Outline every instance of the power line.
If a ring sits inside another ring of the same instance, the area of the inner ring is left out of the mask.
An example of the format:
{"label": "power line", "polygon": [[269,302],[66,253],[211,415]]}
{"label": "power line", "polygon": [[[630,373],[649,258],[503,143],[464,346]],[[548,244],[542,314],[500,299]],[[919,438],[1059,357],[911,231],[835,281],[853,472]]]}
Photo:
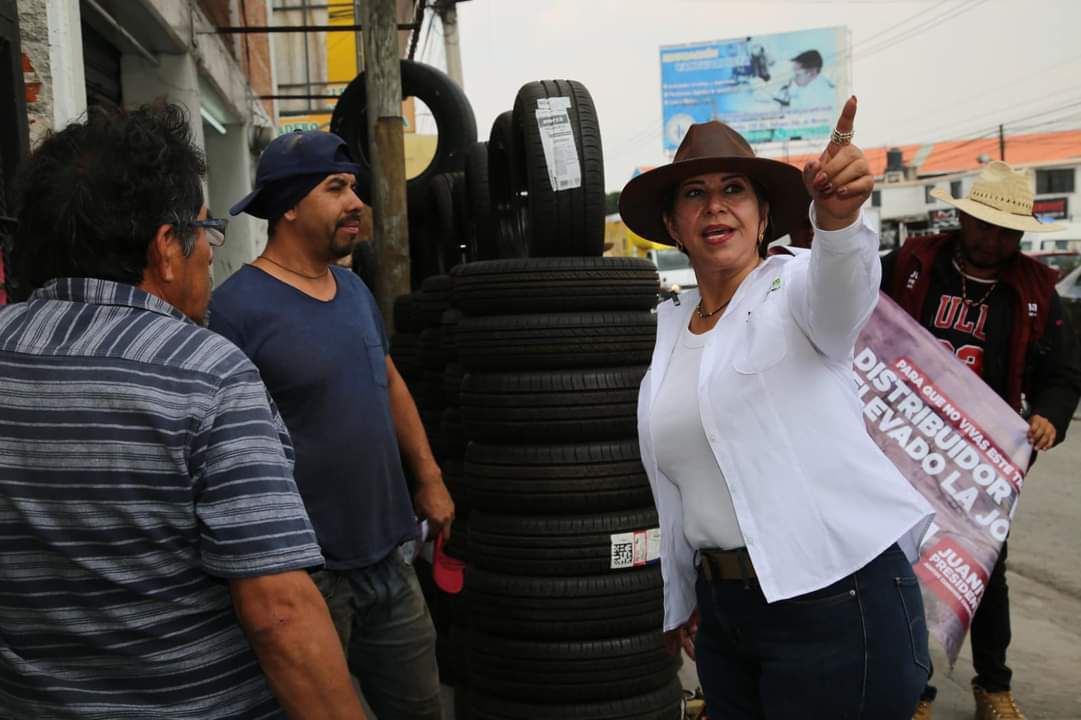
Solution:
{"label": "power line", "polygon": [[[861,60],[902,43],[935,26],[939,27],[986,2],[988,0],[959,0],[960,4],[952,6],[945,5],[931,9],[923,9],[880,32],[853,43],[851,48],[826,56],[828,60],[834,63]],[[913,20],[923,19],[923,22],[906,28],[905,26]],[[931,17],[924,17],[931,13]]]}
{"label": "power line", "polygon": [[[863,40],[853,44],[853,55],[857,48],[864,52],[871,48],[888,43],[905,33],[915,30],[922,30],[931,24],[955,9],[956,8],[947,5],[935,9],[941,11],[940,15],[930,18],[925,17],[930,10],[923,9],[897,23],[892,24],[884,30],[874,34]],[[913,20],[920,20],[924,21],[907,28],[903,27]],[[966,3],[972,0],[961,0]]]}
{"label": "power line", "polygon": [[[970,139],[975,136],[980,137],[996,132],[1000,124],[1011,127],[1019,123],[1038,118],[1042,118],[1046,115],[1075,107],[1081,103],[1081,95],[1076,97],[1066,98],[1065,104],[1042,109],[1032,114],[989,125],[981,125],[968,130],[959,130],[947,137],[910,142],[900,144],[919,144],[926,145]],[[989,112],[981,113],[980,121],[986,122],[986,117],[1005,112],[1018,104],[1013,102],[1009,107],[1002,107]],[[957,123],[939,126],[940,127],[956,127]],[[1062,98],[1056,98],[1054,102],[1060,102]]]}
{"label": "power line", "polygon": [[[996,125],[976,137],[971,137],[960,144],[945,150],[938,154],[932,154],[932,157],[936,163],[941,162],[946,159],[952,159],[963,154],[961,151],[974,144],[992,137],[998,130],[998,125]],[[1077,100],[1059,107],[1043,112],[1055,112],[1064,109],[1077,107],[1081,106],[1081,100]],[[1036,114],[1002,123],[1003,127],[1009,125],[1039,116],[1039,114]],[[951,141],[940,141],[932,144],[938,144]]]}
{"label": "power line", "polygon": [[[836,53],[824,55],[824,64],[850,62],[854,64],[859,60],[863,60],[897,46],[922,34],[933,27],[938,28],[985,3],[989,0],[958,0],[959,4],[922,9],[885,29],[868,37],[853,43],[851,47]],[[773,79],[758,86],[755,92],[764,93],[773,93],[792,81],[788,76],[778,75]],[[907,27],[913,20],[922,21]]]}
{"label": "power line", "polygon": [[[956,4],[922,9],[885,29],[855,43],[851,47],[830,57],[834,62],[843,61],[847,58],[853,63],[857,60],[863,60],[886,51],[922,34],[933,27],[939,27],[985,4],[989,0],[961,0]],[[618,145],[614,156],[620,156],[624,148],[635,142],[640,138],[663,127],[663,116],[660,122],[655,122],[632,135]],[[955,139],[975,142],[998,130],[996,125],[972,139],[970,133]],[[759,93],[780,86],[783,82],[788,82],[788,78],[779,78],[773,82],[768,82],[759,87]],[[961,148],[951,148],[951,151]]]}
{"label": "power line", "polygon": [[415,55],[420,34],[420,29],[423,23],[426,0],[416,0],[414,11],[414,28],[411,34],[408,55],[408,60],[413,60]]}
{"label": "power line", "polygon": [[[1081,55],[1076,55],[1062,60],[1058,60],[1034,70],[1027,70],[1010,77],[1007,81],[989,88],[983,89],[955,100],[952,105],[960,105],[973,99],[986,96],[993,92],[1008,88],[1014,88],[1019,84],[1015,81],[1022,77],[1032,76],[1065,65],[1081,60]],[[916,131],[916,134],[929,135],[945,128],[955,126],[955,122],[941,123]],[[903,124],[905,120],[924,114],[925,110],[921,110],[901,116],[897,120],[899,124]],[[1040,96],[1046,96],[1054,92],[1041,91]]]}
{"label": "power line", "polygon": [[[1081,124],[1081,113],[1074,113],[1060,117],[1054,120],[1036,124],[1012,127],[1014,134],[1039,134],[1031,132],[1045,127],[1040,133],[1049,134],[1077,131],[1077,125]],[[1060,123],[1071,123],[1071,126],[1057,128],[1049,128],[1049,126],[1062,124]]]}
{"label": "power line", "polygon": [[878,38],[893,33],[913,19],[917,19],[923,16],[927,10],[921,10],[899,22],[892,25],[883,30],[871,35],[858,43],[853,43],[853,48],[858,44],[865,44],[873,42]]}
{"label": "power line", "polygon": [[972,0],[966,5],[962,5],[949,9],[937,16],[929,19],[923,24],[899,34],[869,49],[865,47],[861,50],[860,59],[864,59],[887,50],[923,33],[928,28],[935,24],[941,25],[984,4],[988,0]]}
{"label": "power line", "polygon": [[432,7],[427,30],[420,52],[420,57],[422,61],[426,56],[429,45],[432,32],[435,21],[436,12]]}

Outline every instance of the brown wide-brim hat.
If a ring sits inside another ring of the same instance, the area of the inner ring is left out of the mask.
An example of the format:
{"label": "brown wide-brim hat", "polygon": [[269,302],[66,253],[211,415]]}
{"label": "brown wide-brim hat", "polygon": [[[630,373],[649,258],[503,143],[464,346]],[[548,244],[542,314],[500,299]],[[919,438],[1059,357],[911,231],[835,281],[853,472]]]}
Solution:
{"label": "brown wide-brim hat", "polygon": [[739,133],[724,123],[712,121],[692,125],[677,150],[672,163],[655,168],[630,180],[621,193],[619,203],[620,214],[627,227],[639,236],[658,243],[676,245],[666,229],[663,219],[670,190],[685,179],[704,174],[719,172],[732,172],[748,176],[763,189],[770,206],[768,241],[780,237],[801,226],[807,219],[811,198],[803,184],[802,173],[795,167],[779,161],[756,157],[751,147]]}

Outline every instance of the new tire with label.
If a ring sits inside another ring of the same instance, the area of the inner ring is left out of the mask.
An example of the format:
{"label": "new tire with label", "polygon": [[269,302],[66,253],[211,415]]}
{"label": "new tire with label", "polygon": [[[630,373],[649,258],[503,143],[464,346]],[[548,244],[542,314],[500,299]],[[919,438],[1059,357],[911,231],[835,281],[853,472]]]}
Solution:
{"label": "new tire with label", "polygon": [[543,80],[526,84],[518,91],[513,112],[514,141],[528,208],[525,226],[525,239],[530,257],[599,256],[603,253],[605,208],[603,155],[598,118],[590,93],[580,82],[569,80]]}

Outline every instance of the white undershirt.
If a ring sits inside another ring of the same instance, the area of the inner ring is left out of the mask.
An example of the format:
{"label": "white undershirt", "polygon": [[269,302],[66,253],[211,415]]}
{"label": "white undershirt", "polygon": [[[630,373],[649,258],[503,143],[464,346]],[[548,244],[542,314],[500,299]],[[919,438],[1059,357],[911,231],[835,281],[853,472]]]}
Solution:
{"label": "white undershirt", "polygon": [[734,549],[745,545],[724,475],[708,442],[702,425],[697,387],[702,356],[708,333],[697,336],[684,327],[675,346],[669,367],[656,398],[651,419],[658,466],[661,472],[678,487],[682,500],[684,533],[690,546],[697,549],[708,548]]}

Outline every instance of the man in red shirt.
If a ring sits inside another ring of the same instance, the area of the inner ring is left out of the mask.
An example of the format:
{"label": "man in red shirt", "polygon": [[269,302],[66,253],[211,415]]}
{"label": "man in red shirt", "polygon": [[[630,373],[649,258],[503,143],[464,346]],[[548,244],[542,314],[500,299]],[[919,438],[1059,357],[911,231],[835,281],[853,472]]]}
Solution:
{"label": "man in red shirt", "polygon": [[[1055,272],[1019,251],[1022,233],[1055,231],[1062,226],[1041,223],[1032,216],[1033,194],[1030,177],[998,161],[989,163],[974,183],[967,198],[957,199],[940,188],[931,195],[960,209],[961,231],[909,239],[901,248],[883,258],[882,288],[1029,422],[1029,439],[1035,450],[1046,450],[1062,441],[1081,394],[1081,363],[1076,335],[1065,319],[1062,304],[1054,288]],[[1005,542],[971,626],[977,720],[997,720],[1023,718],[1011,694],[1012,671],[1006,663],[1006,651],[1011,638],[1008,591],[1005,573],[1007,549]],[[927,686],[916,718],[930,718],[936,688]]]}

